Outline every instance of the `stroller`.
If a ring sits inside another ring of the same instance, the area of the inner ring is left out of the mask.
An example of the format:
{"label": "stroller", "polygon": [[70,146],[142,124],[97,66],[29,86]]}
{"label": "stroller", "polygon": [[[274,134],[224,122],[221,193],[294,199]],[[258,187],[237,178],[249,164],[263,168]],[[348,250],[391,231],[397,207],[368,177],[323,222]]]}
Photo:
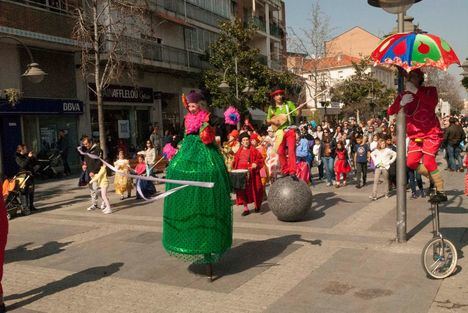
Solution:
{"label": "stroller", "polygon": [[40,158],[37,160],[37,164],[34,169],[35,173],[39,175],[43,179],[59,177],[64,174],[64,169],[63,160],[59,151],[57,150],[52,150],[50,154],[42,156],[45,158]]}
{"label": "stroller", "polygon": [[19,213],[25,216],[31,213],[27,199],[26,192],[26,188],[34,188],[26,183],[31,179],[31,172],[24,171],[19,173],[9,180],[7,179],[4,180],[2,188],[3,193],[3,197],[7,211],[7,218],[9,219],[14,216],[15,216]]}

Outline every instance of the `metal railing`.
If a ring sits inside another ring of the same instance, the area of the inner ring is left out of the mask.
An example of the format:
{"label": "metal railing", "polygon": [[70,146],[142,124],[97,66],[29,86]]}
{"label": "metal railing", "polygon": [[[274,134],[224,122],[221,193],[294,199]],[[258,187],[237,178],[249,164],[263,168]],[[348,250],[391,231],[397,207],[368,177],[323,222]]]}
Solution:
{"label": "metal railing", "polygon": [[18,3],[27,6],[36,8],[40,8],[46,10],[57,13],[69,15],[73,15],[75,7],[70,4],[68,0],[9,0],[6,2]]}
{"label": "metal railing", "polygon": [[163,9],[182,17],[187,17],[200,22],[213,26],[218,26],[220,22],[223,22],[228,20],[227,18],[205,9],[183,0],[150,0],[150,7],[153,9]]}
{"label": "metal railing", "polygon": [[282,35],[282,31],[278,24],[272,23],[270,23],[270,35],[280,38],[281,38]]}
{"label": "metal railing", "polygon": [[250,19],[252,23],[256,26],[257,26],[260,31],[266,32],[266,23],[257,16],[255,16]]}
{"label": "metal railing", "polygon": [[176,65],[192,68],[201,69],[202,67],[201,54],[186,50],[165,45],[141,40],[140,42],[143,59]]}

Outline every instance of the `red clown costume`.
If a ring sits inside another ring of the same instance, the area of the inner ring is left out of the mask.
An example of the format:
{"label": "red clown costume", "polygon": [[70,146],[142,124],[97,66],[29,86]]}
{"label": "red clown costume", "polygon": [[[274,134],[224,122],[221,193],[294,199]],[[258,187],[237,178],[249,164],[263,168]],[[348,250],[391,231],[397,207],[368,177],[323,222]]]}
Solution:
{"label": "red clown costume", "polygon": [[[243,215],[247,215],[249,212],[247,205],[254,202],[256,212],[260,211],[264,193],[264,187],[262,183],[260,172],[263,167],[264,161],[263,157],[259,151],[253,146],[249,144],[248,148],[242,145],[234,156],[233,169],[247,169],[249,175],[246,184],[246,188],[243,190],[236,190],[236,204],[245,206]],[[247,133],[242,133],[239,138],[241,142],[243,137],[248,137]]]}
{"label": "red clown costume", "polygon": [[440,123],[435,113],[435,110],[438,103],[438,95],[435,87],[427,87],[421,86],[424,78],[424,74],[421,70],[417,69],[410,72],[408,76],[407,89],[402,94],[398,95],[394,102],[388,109],[388,115],[398,114],[402,107],[406,115],[406,129],[409,140],[407,155],[407,166],[411,169],[416,170],[421,174],[429,178],[433,181],[437,191],[442,198],[441,201],[445,201],[447,197],[443,194],[444,188],[444,183],[438,170],[436,160],[436,156],[443,139],[443,131],[441,130]]}

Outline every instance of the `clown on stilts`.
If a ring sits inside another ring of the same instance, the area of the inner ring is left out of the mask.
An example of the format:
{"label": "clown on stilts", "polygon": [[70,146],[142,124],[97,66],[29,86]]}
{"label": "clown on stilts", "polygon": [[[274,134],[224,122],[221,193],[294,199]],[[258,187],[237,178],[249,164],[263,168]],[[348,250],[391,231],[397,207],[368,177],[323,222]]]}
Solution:
{"label": "clown on stilts", "polygon": [[[214,188],[186,187],[184,191],[175,193],[165,199],[163,219],[163,246],[168,253],[182,259],[196,263],[212,264],[218,261],[225,251],[231,247],[232,241],[232,211],[230,195],[230,181],[223,158],[218,148],[214,143],[214,130],[210,124],[210,113],[201,106],[204,101],[203,96],[192,90],[183,101],[188,112],[185,118],[185,136],[179,151],[171,161],[167,170],[166,179],[214,182]],[[178,186],[168,183],[165,188],[169,190]]]}
{"label": "clown on stilts", "polygon": [[292,127],[294,124],[293,117],[298,115],[295,104],[290,101],[283,101],[284,91],[285,90],[279,89],[274,91],[269,95],[274,99],[274,104],[268,107],[266,123],[271,125],[276,132],[275,135],[275,143],[273,149],[278,153],[282,176],[290,176],[297,181],[296,170],[296,133],[294,127]]}
{"label": "clown on stilts", "polygon": [[424,73],[419,69],[415,69],[410,72],[406,78],[405,90],[402,94],[398,95],[394,102],[388,109],[388,115],[398,114],[402,107],[406,115],[406,128],[409,141],[407,156],[407,164],[408,168],[415,170],[420,174],[430,179],[434,184],[436,191],[431,197],[431,202],[439,202],[448,201],[444,191],[444,182],[438,169],[435,157],[443,140],[443,131],[441,130],[440,123],[435,113],[435,110],[438,103],[438,95],[435,87],[428,87],[422,86],[424,79]]}

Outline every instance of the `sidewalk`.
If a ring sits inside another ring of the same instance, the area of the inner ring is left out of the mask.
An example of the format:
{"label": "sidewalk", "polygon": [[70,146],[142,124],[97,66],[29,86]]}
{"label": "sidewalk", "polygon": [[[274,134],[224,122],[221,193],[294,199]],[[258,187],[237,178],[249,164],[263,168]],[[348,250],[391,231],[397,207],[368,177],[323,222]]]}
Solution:
{"label": "sidewalk", "polygon": [[234,207],[234,246],[214,268],[215,281],[210,283],[205,276],[206,268],[185,263],[168,256],[161,247],[162,215],[162,201],[146,203],[132,199],[121,201],[113,193],[111,200],[115,213],[110,215],[86,211],[89,201],[88,189],[76,187],[77,179],[49,182],[37,185],[37,205],[42,211],[27,217],[20,217],[11,221],[4,280],[7,304],[13,312],[311,312],[468,312],[468,261],[463,257],[468,241],[468,206],[463,191],[463,173],[452,173],[446,178],[449,201],[441,210],[442,231],[460,248],[459,270],[452,276],[442,281],[427,279],[420,263],[420,253],[425,243],[432,237],[429,205],[424,199],[408,200],[408,243],[395,244],[395,196],[373,202],[368,199],[372,186],[357,190],[352,184],[338,190],[321,183],[312,188],[314,199],[313,207],[304,221],[295,223],[280,223],[264,204],[262,213],[241,217],[241,208]]}

